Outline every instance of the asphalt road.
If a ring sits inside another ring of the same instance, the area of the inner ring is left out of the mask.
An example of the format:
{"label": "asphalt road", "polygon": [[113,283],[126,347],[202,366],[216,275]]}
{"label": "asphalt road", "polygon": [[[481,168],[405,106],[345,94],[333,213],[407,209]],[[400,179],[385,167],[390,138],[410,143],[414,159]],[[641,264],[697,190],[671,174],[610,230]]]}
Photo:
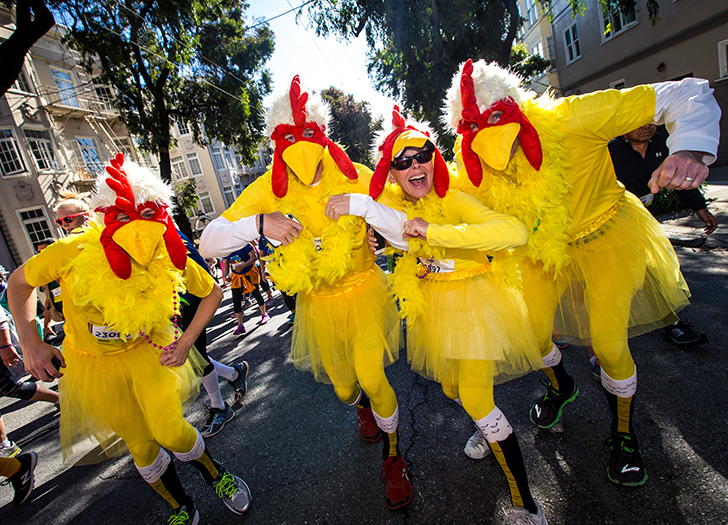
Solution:
{"label": "asphalt road", "polygon": [[[235,338],[229,290],[209,329],[212,357],[229,364],[245,359],[251,366],[248,395],[224,430],[207,441],[212,454],[248,482],[253,494],[252,508],[244,517],[230,514],[191,466],[177,465],[180,478],[199,508],[202,524],[448,524],[499,523],[510,505],[504,476],[492,458],[474,462],[461,452],[474,427],[462,408],[446,398],[437,384],[424,380],[409,370],[405,355],[386,371],[399,399],[401,445],[408,462],[415,493],[413,504],[403,511],[388,511],[384,504],[384,483],[380,481],[381,445],[362,442],[358,437],[355,411],[339,402],[330,386],[316,383],[310,374],[297,371],[287,359],[291,330],[285,325],[288,313],[277,291],[270,324],[260,326],[256,307],[246,309],[247,336]],[[712,250],[675,247],[694,300],[683,314],[711,342],[688,350],[675,347],[656,332],[630,340],[639,375],[635,420],[650,478],[642,488],[628,489],[612,485],[605,475],[609,453],[603,442],[609,433],[608,409],[600,385],[592,380],[585,350],[573,346],[565,352],[565,365],[580,386],[580,397],[565,409],[563,423],[548,431],[538,430],[528,421],[528,407],[543,391],[538,372],[496,388],[496,401],[516,430],[526,462],[532,490],[551,524],[663,524],[680,525],[728,523],[728,439],[726,350],[728,279],[728,251],[724,248],[728,226],[728,197],[722,195],[711,207],[720,224]],[[165,524],[170,508],[138,475],[129,456],[95,465],[70,467],[62,464],[58,441],[58,413],[47,404],[2,399],[0,405],[9,434],[23,449],[39,453],[35,490],[27,503],[19,508],[11,506],[12,489],[0,487],[0,523],[7,525],[100,524]],[[188,419],[198,427],[205,419],[203,394],[188,412]],[[665,226],[698,233],[695,217],[665,221]],[[232,403],[233,390],[222,382],[223,396]]]}

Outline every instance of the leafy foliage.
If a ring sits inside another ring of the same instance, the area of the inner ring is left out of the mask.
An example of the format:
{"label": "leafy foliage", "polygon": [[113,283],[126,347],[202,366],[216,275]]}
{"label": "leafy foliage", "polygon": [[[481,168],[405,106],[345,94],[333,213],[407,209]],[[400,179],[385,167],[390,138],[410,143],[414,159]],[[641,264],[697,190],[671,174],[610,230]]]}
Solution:
{"label": "leafy foliage", "polygon": [[178,206],[189,216],[193,215],[200,197],[196,194],[196,183],[192,180],[187,180],[183,184],[177,185],[174,189]]}
{"label": "leafy foliage", "polygon": [[524,43],[513,46],[509,62],[511,69],[526,79],[537,76],[545,71],[550,64],[550,61],[538,55],[529,55]]}
{"label": "leafy foliage", "polygon": [[84,66],[91,73],[100,68],[98,80],[114,87],[117,91],[113,102],[130,130],[139,140],[140,149],[159,154],[162,179],[170,181],[169,149],[172,143],[170,128],[174,118],[188,123],[199,145],[215,138],[228,145],[236,145],[243,160],[252,163],[263,126],[262,99],[270,90],[270,76],[264,65],[273,52],[273,34],[266,25],[258,25],[253,29],[246,29],[245,14],[248,5],[234,0],[207,2],[203,0],[113,0],[101,3],[93,0],[71,0],[59,3],[58,8],[69,28],[66,39],[70,45],[81,52]]}
{"label": "leafy foliage", "polygon": [[335,34],[347,39],[353,39],[364,33],[368,46],[368,72],[379,91],[400,102],[404,109],[416,118],[430,121],[438,129],[441,139],[445,138],[440,122],[440,110],[443,97],[459,64],[470,58],[492,60],[507,64],[517,29],[521,22],[515,0],[417,0],[405,2],[398,0],[315,0],[309,7],[309,16],[319,35],[324,36]]}
{"label": "leafy foliage", "polygon": [[382,118],[373,120],[370,111],[370,106],[368,102],[357,102],[352,95],[348,95],[333,86],[321,92],[321,97],[330,103],[332,112],[329,133],[330,138],[342,145],[352,161],[364,164],[371,164],[372,160],[369,148],[372,142],[374,132],[382,128]]}

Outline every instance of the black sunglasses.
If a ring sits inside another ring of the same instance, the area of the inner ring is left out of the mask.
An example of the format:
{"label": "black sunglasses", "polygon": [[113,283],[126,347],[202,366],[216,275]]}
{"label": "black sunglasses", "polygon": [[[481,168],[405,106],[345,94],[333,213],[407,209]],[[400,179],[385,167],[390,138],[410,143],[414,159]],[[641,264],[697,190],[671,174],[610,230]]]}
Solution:
{"label": "black sunglasses", "polygon": [[431,161],[433,156],[434,151],[429,149],[423,150],[412,156],[398,158],[391,161],[391,167],[398,171],[408,170],[411,166],[414,159],[420,164],[424,164]]}

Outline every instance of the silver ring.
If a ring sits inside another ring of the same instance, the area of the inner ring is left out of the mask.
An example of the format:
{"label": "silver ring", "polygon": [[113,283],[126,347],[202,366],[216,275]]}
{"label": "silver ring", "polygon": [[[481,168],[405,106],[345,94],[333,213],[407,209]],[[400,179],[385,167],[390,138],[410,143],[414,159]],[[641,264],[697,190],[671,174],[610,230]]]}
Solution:
{"label": "silver ring", "polygon": [[687,177],[684,179],[690,182],[692,182],[694,179],[690,177]]}

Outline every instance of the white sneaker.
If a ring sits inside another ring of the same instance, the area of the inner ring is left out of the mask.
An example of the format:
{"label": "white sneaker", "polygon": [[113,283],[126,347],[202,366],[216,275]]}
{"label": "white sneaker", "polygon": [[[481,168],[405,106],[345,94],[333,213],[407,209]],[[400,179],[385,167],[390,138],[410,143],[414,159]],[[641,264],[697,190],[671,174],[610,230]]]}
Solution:
{"label": "white sneaker", "polygon": [[21,453],[21,448],[12,441],[10,443],[7,447],[0,445],[0,457],[9,458],[13,458]]}
{"label": "white sneaker", "polygon": [[476,427],[476,431],[469,439],[464,449],[465,454],[472,459],[479,460],[490,454],[490,448],[488,445],[484,435],[480,429]]}
{"label": "white sneaker", "polygon": [[213,483],[213,487],[218,495],[229,510],[236,514],[240,515],[248,510],[252,499],[250,491],[246,483],[240,478],[228,472],[223,471],[219,480]]}
{"label": "white sneaker", "polygon": [[548,525],[548,523],[539,504],[534,501],[536,504],[538,512],[535,514],[530,513],[526,508],[514,508],[505,518],[502,525]]}

